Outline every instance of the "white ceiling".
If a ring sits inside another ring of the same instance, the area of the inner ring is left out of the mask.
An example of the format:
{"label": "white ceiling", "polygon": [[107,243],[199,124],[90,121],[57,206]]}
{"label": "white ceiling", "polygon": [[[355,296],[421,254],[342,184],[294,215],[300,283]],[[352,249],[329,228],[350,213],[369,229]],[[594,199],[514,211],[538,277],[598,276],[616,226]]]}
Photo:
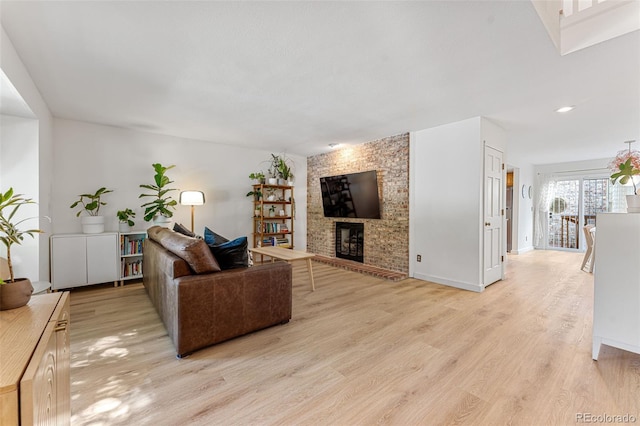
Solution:
{"label": "white ceiling", "polygon": [[[563,57],[557,53],[530,1],[317,2],[39,1],[4,1],[0,2],[1,23],[54,116],[222,143],[241,145],[308,156],[328,151],[328,143],[359,143],[481,115],[490,118],[507,130],[510,151],[523,155],[533,164],[611,157],[630,139],[640,139],[640,31],[634,32]],[[563,115],[553,112],[562,105],[576,105],[576,110]]]}

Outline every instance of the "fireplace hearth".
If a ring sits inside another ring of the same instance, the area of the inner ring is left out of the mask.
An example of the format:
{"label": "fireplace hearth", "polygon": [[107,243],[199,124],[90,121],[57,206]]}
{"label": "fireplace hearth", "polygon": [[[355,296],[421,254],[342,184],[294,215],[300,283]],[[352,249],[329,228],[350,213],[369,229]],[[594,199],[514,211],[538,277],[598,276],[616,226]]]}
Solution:
{"label": "fireplace hearth", "polygon": [[336,222],[335,227],[335,253],[336,257],[355,261],[363,263],[364,261],[363,251],[364,243],[364,223],[340,222]]}

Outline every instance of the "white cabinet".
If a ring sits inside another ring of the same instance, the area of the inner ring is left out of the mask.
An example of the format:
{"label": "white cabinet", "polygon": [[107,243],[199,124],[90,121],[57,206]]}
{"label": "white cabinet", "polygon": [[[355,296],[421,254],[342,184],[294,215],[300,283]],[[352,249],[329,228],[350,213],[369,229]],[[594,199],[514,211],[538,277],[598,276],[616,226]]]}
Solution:
{"label": "white cabinet", "polygon": [[118,233],[107,232],[99,234],[62,234],[52,235],[50,240],[51,256],[51,279],[52,289],[61,289],[113,281],[115,285],[119,277],[119,266]]}
{"label": "white cabinet", "polygon": [[593,336],[593,348],[592,359],[597,360],[601,344],[615,347],[640,354],[640,214],[616,213],[605,213],[597,215],[595,241],[594,301]]}

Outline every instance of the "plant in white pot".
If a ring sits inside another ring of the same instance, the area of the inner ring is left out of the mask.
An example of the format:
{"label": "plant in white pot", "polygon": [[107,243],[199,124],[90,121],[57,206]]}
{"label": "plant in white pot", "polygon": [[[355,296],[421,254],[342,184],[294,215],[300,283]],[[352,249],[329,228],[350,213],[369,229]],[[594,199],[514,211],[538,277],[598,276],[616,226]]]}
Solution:
{"label": "plant in white pot", "polygon": [[610,176],[612,184],[620,183],[622,185],[627,185],[631,183],[633,187],[633,195],[627,195],[627,212],[632,213],[640,213],[640,196],[636,180],[640,175],[640,152],[636,150],[631,150],[631,144],[636,141],[625,141],[630,147],[626,150],[619,151],[610,164],[610,167],[614,173]]}
{"label": "plant in white pot", "polygon": [[152,193],[144,193],[139,195],[139,198],[148,197],[154,198],[153,200],[143,204],[141,207],[145,208],[144,215],[144,220],[148,222],[153,220],[156,225],[168,227],[169,219],[174,215],[171,209],[175,210],[177,203],[168,193],[177,189],[168,187],[172,182],[166,175],[166,171],[172,169],[176,165],[163,166],[159,163],[155,163],[151,165],[155,169],[154,184],[141,184],[140,187],[152,191]]}
{"label": "plant in white pot", "polygon": [[87,212],[87,216],[81,216],[81,222],[83,233],[91,234],[104,232],[104,217],[99,214],[101,207],[108,204],[101,199],[105,194],[113,192],[113,190],[106,189],[105,187],[101,187],[93,194],[89,194],[87,193],[79,195],[79,200],[76,201],[69,207],[73,209],[81,205],[81,209],[77,212],[76,217],[80,217],[83,212]]}
{"label": "plant in white pot", "polygon": [[117,211],[117,215],[119,222],[119,232],[130,232],[135,223],[132,219],[136,214],[132,209],[126,208],[125,210],[121,210]]}
{"label": "plant in white pot", "polygon": [[15,278],[12,263],[11,249],[14,244],[20,245],[24,239],[25,234],[33,237],[37,233],[43,232],[38,229],[21,230],[17,227],[30,218],[15,221],[14,216],[20,207],[27,204],[36,204],[33,200],[25,197],[21,194],[14,194],[13,188],[9,188],[5,193],[0,192],[0,240],[6,248],[9,273],[9,281],[0,280],[0,310],[5,310],[17,308],[25,305],[29,302],[33,289],[31,282],[28,278]]}

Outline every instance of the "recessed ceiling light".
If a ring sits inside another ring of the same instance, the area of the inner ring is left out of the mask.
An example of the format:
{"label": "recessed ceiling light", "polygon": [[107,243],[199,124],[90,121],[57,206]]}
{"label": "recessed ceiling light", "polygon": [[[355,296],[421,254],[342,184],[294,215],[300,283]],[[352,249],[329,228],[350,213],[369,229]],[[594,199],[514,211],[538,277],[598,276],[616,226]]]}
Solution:
{"label": "recessed ceiling light", "polygon": [[557,109],[556,112],[561,113],[568,112],[574,109],[576,107],[572,106],[566,106]]}

